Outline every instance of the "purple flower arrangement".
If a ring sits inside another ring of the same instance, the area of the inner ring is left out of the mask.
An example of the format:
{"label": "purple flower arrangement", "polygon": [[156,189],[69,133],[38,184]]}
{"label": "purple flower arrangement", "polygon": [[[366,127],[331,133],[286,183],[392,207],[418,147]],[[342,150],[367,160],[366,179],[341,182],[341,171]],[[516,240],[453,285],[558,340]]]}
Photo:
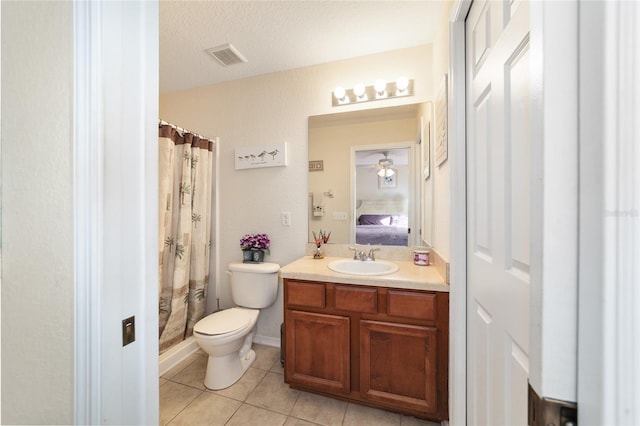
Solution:
{"label": "purple flower arrangement", "polygon": [[269,255],[270,240],[268,234],[245,234],[240,240],[240,246],[242,250],[252,250],[250,249],[264,250]]}

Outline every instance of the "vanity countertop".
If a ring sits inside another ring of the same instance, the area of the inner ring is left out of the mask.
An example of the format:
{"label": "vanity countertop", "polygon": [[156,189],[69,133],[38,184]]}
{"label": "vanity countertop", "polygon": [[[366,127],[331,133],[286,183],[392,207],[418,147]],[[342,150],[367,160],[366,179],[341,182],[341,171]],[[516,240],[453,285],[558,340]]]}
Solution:
{"label": "vanity countertop", "polygon": [[369,276],[354,275],[339,273],[330,270],[327,265],[332,261],[345,258],[339,257],[326,257],[322,259],[315,259],[311,256],[305,256],[280,268],[280,276],[284,278],[352,284],[421,290],[449,292],[449,287],[433,266],[417,266],[411,261],[394,261],[400,268],[397,272],[385,275]]}

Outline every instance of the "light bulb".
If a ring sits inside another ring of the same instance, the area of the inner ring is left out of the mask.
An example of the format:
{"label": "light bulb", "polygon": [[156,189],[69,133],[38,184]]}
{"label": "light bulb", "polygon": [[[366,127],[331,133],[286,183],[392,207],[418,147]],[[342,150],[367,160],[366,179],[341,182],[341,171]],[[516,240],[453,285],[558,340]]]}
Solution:
{"label": "light bulb", "polygon": [[378,95],[383,95],[386,89],[386,81],[382,79],[378,79],[377,81],[376,79],[374,86],[376,91]]}
{"label": "light bulb", "polygon": [[335,97],[339,100],[344,100],[346,93],[345,89],[341,86],[339,86],[334,89],[334,93]]}
{"label": "light bulb", "polygon": [[396,86],[399,92],[404,92],[407,90],[409,83],[408,79],[405,77],[399,77],[397,81],[396,82]]}
{"label": "light bulb", "polygon": [[394,175],[395,173],[396,172],[392,169],[388,168],[383,168],[378,171],[377,175],[381,177],[390,177]]}
{"label": "light bulb", "polygon": [[365,86],[361,83],[359,83],[355,85],[353,90],[355,95],[359,98],[362,98],[365,92]]}

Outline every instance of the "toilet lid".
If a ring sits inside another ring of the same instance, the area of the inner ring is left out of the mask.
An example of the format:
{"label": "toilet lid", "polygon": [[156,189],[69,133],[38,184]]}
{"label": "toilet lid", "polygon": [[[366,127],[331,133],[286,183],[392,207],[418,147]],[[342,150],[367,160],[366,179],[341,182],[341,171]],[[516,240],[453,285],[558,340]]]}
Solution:
{"label": "toilet lid", "polygon": [[194,326],[194,332],[206,335],[216,335],[228,333],[235,331],[244,327],[250,322],[250,316],[248,312],[244,310],[235,308],[231,308],[211,314],[197,322]]}

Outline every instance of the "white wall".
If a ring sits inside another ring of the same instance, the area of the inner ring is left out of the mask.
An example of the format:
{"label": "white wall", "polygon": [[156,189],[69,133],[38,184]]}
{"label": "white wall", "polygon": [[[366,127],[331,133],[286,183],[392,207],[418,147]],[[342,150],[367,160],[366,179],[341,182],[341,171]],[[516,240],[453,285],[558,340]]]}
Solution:
{"label": "white wall", "polygon": [[72,152],[73,6],[71,2],[2,2],[2,199],[3,212],[2,219],[2,424],[73,424],[73,278]]}
{"label": "white wall", "polygon": [[[451,257],[451,234],[450,230],[451,204],[450,198],[451,178],[451,163],[449,159],[443,162],[440,166],[436,166],[434,146],[432,146],[432,168],[431,173],[433,177],[433,245],[444,260],[449,261]],[[449,66],[449,17],[454,2],[448,1],[443,4],[440,17],[440,23],[434,38],[433,49],[433,85],[432,90],[435,96],[441,86],[444,75],[448,72]],[[449,140],[450,145],[456,141]]]}
{"label": "white wall", "polygon": [[[304,255],[307,238],[308,175],[307,140],[307,121],[309,116],[360,109],[424,102],[432,99],[431,46],[427,45],[229,82],[160,96],[160,118],[212,137],[220,136],[220,265],[241,259],[238,241],[243,234],[251,232],[267,232],[272,238],[271,254],[266,260],[284,265]],[[335,108],[331,106],[331,92],[336,85],[351,87],[361,80],[369,84],[377,78],[395,80],[400,74],[414,79],[415,96],[360,105]],[[283,167],[234,171],[234,147],[288,141],[289,166]],[[281,294],[276,304],[262,313],[258,326],[258,335],[279,338],[279,326],[282,320]],[[221,273],[220,289],[222,308],[231,306],[227,275]],[[286,227],[280,224],[280,211],[291,211],[291,227]]]}

